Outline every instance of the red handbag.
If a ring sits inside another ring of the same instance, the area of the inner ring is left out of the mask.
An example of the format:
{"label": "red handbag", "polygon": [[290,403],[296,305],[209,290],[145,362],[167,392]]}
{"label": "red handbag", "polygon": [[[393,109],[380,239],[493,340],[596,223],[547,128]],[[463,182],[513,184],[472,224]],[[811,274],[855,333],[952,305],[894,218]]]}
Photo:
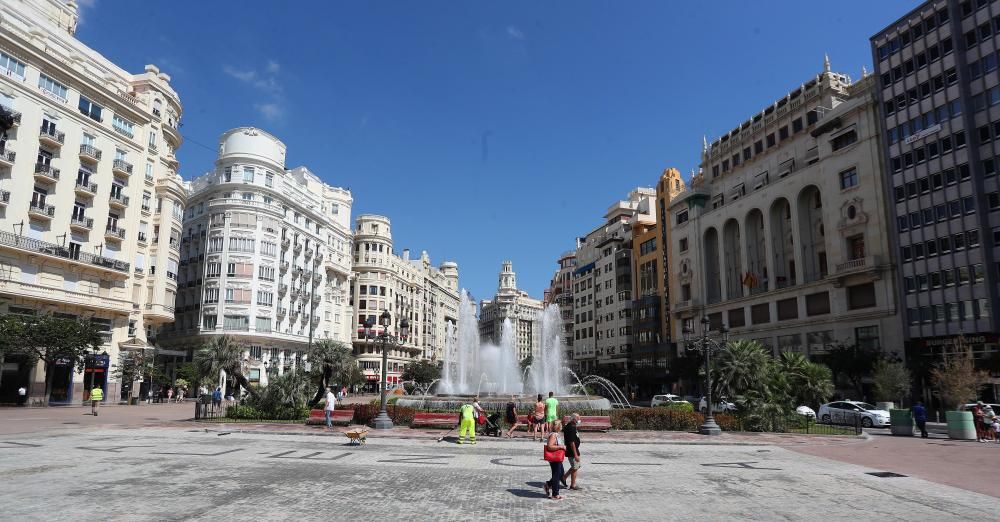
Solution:
{"label": "red handbag", "polygon": [[486,421],[486,420],[485,416],[481,415],[477,418],[477,424],[480,425],[484,425]]}
{"label": "red handbag", "polygon": [[550,462],[563,462],[565,459],[565,449],[561,449],[554,451],[547,450],[547,444],[543,449],[543,460]]}

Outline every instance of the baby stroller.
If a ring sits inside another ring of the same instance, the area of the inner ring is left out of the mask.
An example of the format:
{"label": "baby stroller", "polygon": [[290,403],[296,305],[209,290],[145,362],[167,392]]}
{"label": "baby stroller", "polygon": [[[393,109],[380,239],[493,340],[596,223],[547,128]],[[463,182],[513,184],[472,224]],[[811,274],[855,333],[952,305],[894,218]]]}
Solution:
{"label": "baby stroller", "polygon": [[501,417],[501,413],[495,413],[485,417],[485,421],[483,424],[482,432],[485,436],[500,437],[501,431],[499,424]]}

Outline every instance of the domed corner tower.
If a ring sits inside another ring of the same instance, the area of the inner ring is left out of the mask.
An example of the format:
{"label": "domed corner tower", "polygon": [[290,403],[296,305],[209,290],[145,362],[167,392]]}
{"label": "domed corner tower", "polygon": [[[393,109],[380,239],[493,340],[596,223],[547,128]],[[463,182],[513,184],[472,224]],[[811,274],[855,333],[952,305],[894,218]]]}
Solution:
{"label": "domed corner tower", "polygon": [[447,278],[449,288],[455,291],[458,291],[458,282],[459,278],[458,263],[450,261],[445,261],[440,264],[439,268],[440,272]]}
{"label": "domed corner tower", "polygon": [[354,238],[356,246],[356,250],[363,258],[366,253],[374,251],[386,256],[392,252],[392,244],[391,223],[388,217],[371,214],[363,214],[356,217]]}
{"label": "domed corner tower", "polygon": [[684,181],[678,169],[674,168],[667,168],[662,172],[657,188],[658,195],[667,195],[670,200],[681,192],[685,190],[686,186]]}

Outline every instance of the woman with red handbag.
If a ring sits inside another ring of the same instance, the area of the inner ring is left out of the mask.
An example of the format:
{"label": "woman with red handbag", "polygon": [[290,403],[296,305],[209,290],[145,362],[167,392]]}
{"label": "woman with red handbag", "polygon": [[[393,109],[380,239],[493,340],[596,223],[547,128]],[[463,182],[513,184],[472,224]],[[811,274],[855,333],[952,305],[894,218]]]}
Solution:
{"label": "woman with red handbag", "polygon": [[551,471],[551,479],[543,484],[547,497],[556,500],[563,500],[559,494],[560,482],[563,478],[564,472],[563,462],[565,457],[565,449],[559,436],[562,427],[560,419],[553,421],[553,430],[549,435],[543,450],[543,459],[549,462]]}

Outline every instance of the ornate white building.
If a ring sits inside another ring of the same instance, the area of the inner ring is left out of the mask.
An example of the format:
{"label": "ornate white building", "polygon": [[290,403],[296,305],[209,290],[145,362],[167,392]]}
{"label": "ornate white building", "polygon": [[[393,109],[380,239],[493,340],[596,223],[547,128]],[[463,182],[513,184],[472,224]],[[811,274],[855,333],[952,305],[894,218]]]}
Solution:
{"label": "ornate white building", "polygon": [[447,324],[457,325],[459,304],[458,265],[453,262],[444,262],[438,267],[433,266],[427,253],[423,251],[419,259],[411,259],[409,250],[403,250],[402,257],[394,254],[390,220],[383,216],[366,214],[357,216],[354,238],[354,278],[351,289],[351,303],[355,312],[353,342],[355,356],[371,391],[376,389],[381,377],[381,345],[364,336],[364,323],[370,318],[377,322],[382,311],[389,311],[392,317],[390,333],[395,333],[402,317],[406,317],[410,324],[410,334],[403,345],[390,350],[388,356],[387,381],[391,387],[399,382],[406,365],[419,359],[440,361],[444,352]]}
{"label": "ornate white building", "polygon": [[[104,332],[107,365],[97,364],[86,380],[69,365],[52,367],[53,389],[48,401],[62,403],[80,400],[91,385],[102,387],[108,400],[126,397],[136,383],[118,383],[107,373],[121,351],[146,349],[148,336],[160,325],[173,321],[181,223],[186,198],[175,153],[183,140],[178,130],[182,107],[168,76],[149,64],[142,73],[130,74],[73,37],[78,18],[76,3],[51,0],[4,0],[0,2],[0,105],[14,116],[15,126],[0,137],[0,314],[52,313],[64,317],[88,318]],[[9,360],[2,366],[0,402],[26,384],[32,400],[43,400],[44,372]]]}
{"label": "ornate white building", "polygon": [[310,340],[331,339],[349,343],[352,311],[348,299],[348,284],[351,274],[351,245],[350,214],[353,200],[349,191],[326,184],[305,167],[285,169],[286,146],[279,140],[261,129],[239,128],[223,133],[215,169],[189,183],[190,197],[181,241],[180,292],[177,302],[177,321],[159,337],[162,345],[181,350],[194,350],[218,336],[229,335],[247,344],[251,380],[266,383],[266,373],[280,374],[303,363],[303,356]]}
{"label": "ornate white building", "polygon": [[674,197],[670,205],[670,247],[671,297],[672,330],[678,338],[685,322],[701,333],[697,321],[705,315],[715,330],[726,323],[735,337],[758,340],[776,353],[787,351],[819,355],[838,342],[863,344],[902,353],[902,334],[898,316],[893,259],[890,249],[878,122],[871,75],[853,84],[846,75],[831,72],[828,61],[822,72],[704,148],[701,174],[693,179],[689,189]]}
{"label": "ornate white building", "polygon": [[523,290],[517,289],[516,274],[513,270],[511,261],[504,261],[498,277],[498,288],[493,300],[482,300],[480,305],[479,326],[481,340],[499,344],[504,319],[510,318],[515,330],[515,345],[518,360],[523,360],[529,356],[537,356],[541,348],[541,322],[540,315],[544,308],[543,301],[532,298]]}

